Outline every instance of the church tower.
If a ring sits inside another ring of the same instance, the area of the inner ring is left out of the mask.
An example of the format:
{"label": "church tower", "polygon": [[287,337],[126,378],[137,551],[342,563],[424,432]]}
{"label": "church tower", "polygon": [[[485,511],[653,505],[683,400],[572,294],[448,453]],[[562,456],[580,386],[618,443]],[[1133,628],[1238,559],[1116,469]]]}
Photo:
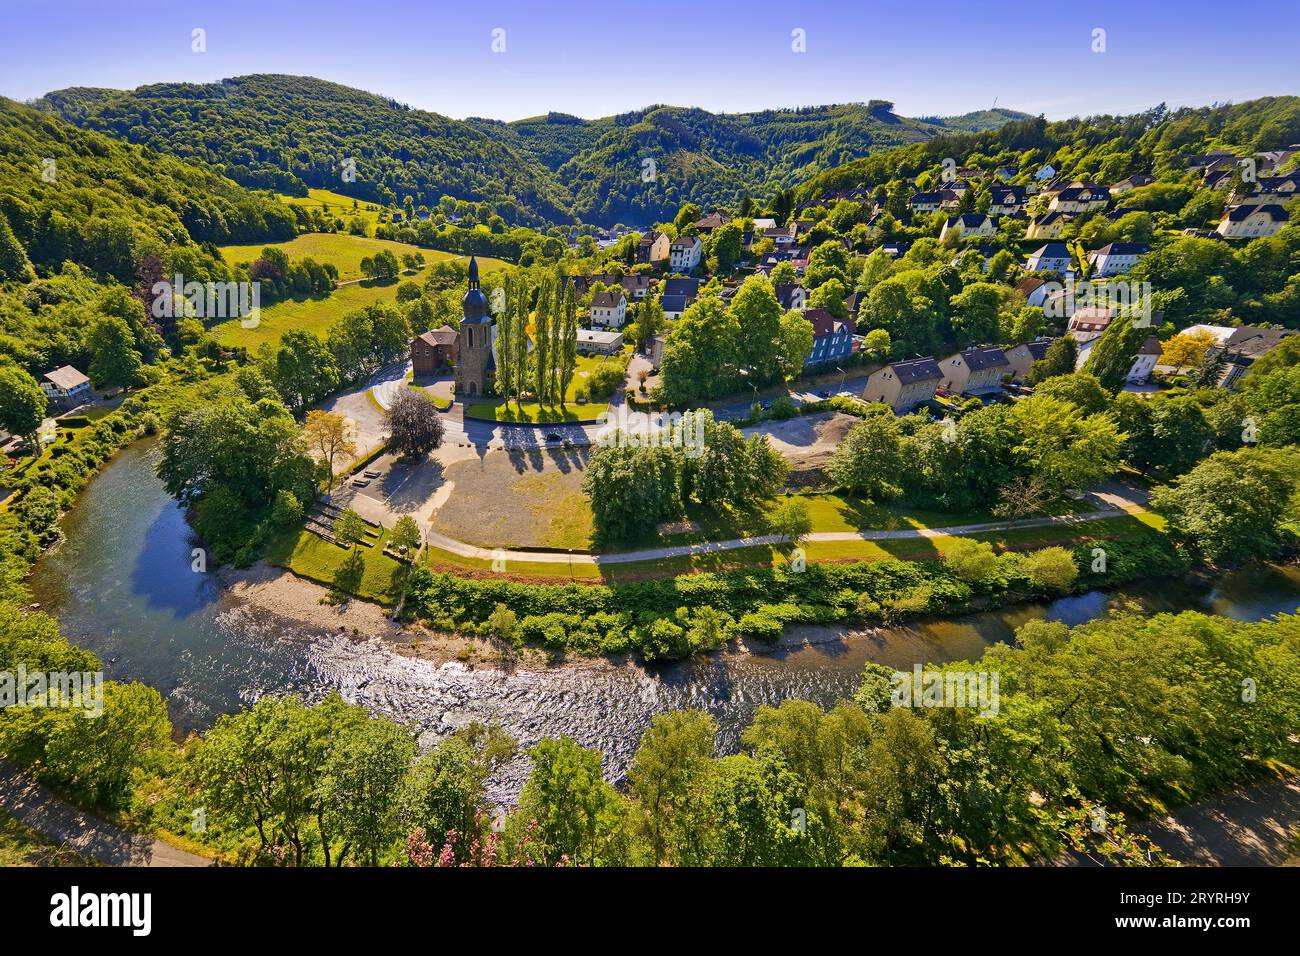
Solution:
{"label": "church tower", "polygon": [[495,371],[493,349],[495,321],[488,311],[487,299],[479,286],[479,271],[476,259],[472,256],[468,271],[468,290],[463,299],[463,316],[460,325],[458,347],[458,364],[456,369],[455,384],[457,397],[462,401],[483,395],[491,386]]}

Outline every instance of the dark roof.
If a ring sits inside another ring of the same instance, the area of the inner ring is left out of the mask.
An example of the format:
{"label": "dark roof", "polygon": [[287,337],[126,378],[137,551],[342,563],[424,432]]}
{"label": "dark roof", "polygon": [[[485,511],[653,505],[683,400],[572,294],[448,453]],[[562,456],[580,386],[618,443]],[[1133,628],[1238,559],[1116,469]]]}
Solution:
{"label": "dark roof", "polygon": [[1251,359],[1261,356],[1275,347],[1285,338],[1295,334],[1295,330],[1245,327],[1235,329],[1223,344],[1225,349]]}
{"label": "dark roof", "polygon": [[591,302],[591,307],[610,308],[617,308],[620,303],[625,301],[625,295],[620,291],[616,293],[607,291],[593,294]]}
{"label": "dark roof", "polygon": [[[797,290],[802,290],[802,286],[797,283],[777,283],[774,287],[775,294],[782,309],[788,310],[794,307],[794,301]],[[806,294],[803,299],[806,301]]]}
{"label": "dark roof", "polygon": [[673,312],[677,313],[684,312],[689,304],[690,297],[683,295],[664,294],[660,298],[660,304],[665,312]]}
{"label": "dark roof", "polygon": [[1229,210],[1228,217],[1230,221],[1238,221],[1245,220],[1256,211],[1266,213],[1275,221],[1285,221],[1289,218],[1282,206],[1274,204],[1264,204],[1262,205],[1241,205],[1235,206]]}
{"label": "dark roof", "polygon": [[890,367],[903,385],[921,381],[933,380],[937,381],[942,379],[943,375],[937,362],[932,357],[924,357],[906,361],[892,363]]}
{"label": "dark roof", "polygon": [[972,371],[976,371],[994,367],[1004,366],[1008,364],[1005,354],[1002,349],[995,347],[972,347],[959,353],[963,361]]}
{"label": "dark roof", "polygon": [[1053,339],[1038,339],[1024,344],[1033,360],[1038,361],[1042,360],[1045,356],[1049,347],[1052,343]]}
{"label": "dark roof", "polygon": [[1112,242],[1096,250],[1095,255],[1144,255],[1149,252],[1149,245],[1142,243],[1120,242]]}
{"label": "dark roof", "polygon": [[1139,350],[1138,354],[1155,355],[1160,355],[1163,351],[1162,346],[1158,337],[1154,335],[1149,335]]}
{"label": "dark roof", "polygon": [[694,246],[699,241],[699,237],[694,235],[680,236],[672,242],[672,246],[684,248]]}
{"label": "dark roof", "polygon": [[1051,259],[1060,258],[1071,258],[1068,247],[1062,242],[1051,242],[1044,245],[1030,254],[1029,258],[1032,259],[1036,258],[1040,259],[1047,258]]}
{"label": "dark roof", "polygon": [[839,320],[827,310],[818,308],[804,311],[803,318],[811,323],[816,337],[823,337],[843,331],[847,328],[852,331],[852,324]]}
{"label": "dark roof", "polygon": [[700,280],[696,278],[674,278],[665,280],[662,284],[661,294],[665,297],[670,296],[684,296],[693,297],[698,294]]}

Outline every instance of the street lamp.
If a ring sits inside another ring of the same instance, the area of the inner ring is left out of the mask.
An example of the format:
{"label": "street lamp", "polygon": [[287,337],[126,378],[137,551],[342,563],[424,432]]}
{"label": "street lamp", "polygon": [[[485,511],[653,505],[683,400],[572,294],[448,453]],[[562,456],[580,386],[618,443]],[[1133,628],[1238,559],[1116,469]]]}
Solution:
{"label": "street lamp", "polygon": [[837,366],[836,370],[841,372],[842,377],[841,382],[840,394],[843,394],[846,378],[847,372],[842,368]]}

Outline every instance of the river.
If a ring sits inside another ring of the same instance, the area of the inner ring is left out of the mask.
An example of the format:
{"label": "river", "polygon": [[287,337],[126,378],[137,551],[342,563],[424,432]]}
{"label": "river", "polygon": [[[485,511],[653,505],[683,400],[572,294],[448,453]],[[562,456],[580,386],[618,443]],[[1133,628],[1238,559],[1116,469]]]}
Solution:
{"label": "river", "polygon": [[[213,576],[191,571],[192,532],[153,472],[155,449],[141,443],[124,450],[87,488],[63,523],[66,540],[40,560],[30,582],[38,602],[60,620],[67,639],[99,654],[111,679],[144,681],[166,697],[172,719],[180,730],[196,730],[270,692],[297,692],[312,701],[337,688],[348,699],[410,724],[426,744],[472,720],[496,720],[524,744],[561,733],[604,752],[606,775],[619,780],[642,732],[656,712],[687,707],[708,709],[720,723],[720,748],[732,751],[757,707],[795,696],[826,704],[853,693],[864,662],[875,661],[905,670],[917,662],[976,658],[989,643],[1012,640],[1016,627],[1033,618],[1048,618],[1076,624],[1102,614],[1113,600],[1135,600],[1150,611],[1199,609],[1249,621],[1300,608],[1300,569],[1266,566],[1227,575],[1211,588],[1198,581],[1161,581],[1111,594],[1097,592],[1007,609],[865,631],[810,629],[793,632],[810,643],[768,654],[728,652],[654,666],[598,661],[543,669],[471,667],[454,662],[441,665],[400,655],[379,638],[361,639],[268,614],[226,594]],[[527,768],[520,759],[497,785],[498,797],[507,798],[518,790]]]}

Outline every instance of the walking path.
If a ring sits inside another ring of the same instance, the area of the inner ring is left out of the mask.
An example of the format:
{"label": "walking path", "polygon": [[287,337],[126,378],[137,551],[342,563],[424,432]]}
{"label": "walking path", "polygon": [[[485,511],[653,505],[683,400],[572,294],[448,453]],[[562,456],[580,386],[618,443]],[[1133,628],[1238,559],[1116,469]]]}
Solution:
{"label": "walking path", "polygon": [[[426,544],[462,557],[491,561],[498,560],[564,564],[611,565],[703,554],[788,543],[784,536],[772,534],[741,538],[653,548],[609,554],[594,554],[583,551],[562,552],[479,548],[430,530],[426,533]],[[1050,516],[936,528],[916,528],[851,532],[813,532],[804,537],[801,541],[877,541],[979,534],[1038,527],[1065,526],[1127,516],[1142,510],[1135,502],[1125,502],[1121,505],[1108,505],[1095,511],[1059,516]]]}
{"label": "walking path", "polygon": [[0,760],[0,807],[20,822],[82,856],[110,866],[176,867],[211,866],[213,861],[172,846],[150,836],[132,832],[84,812],[10,763]]}

